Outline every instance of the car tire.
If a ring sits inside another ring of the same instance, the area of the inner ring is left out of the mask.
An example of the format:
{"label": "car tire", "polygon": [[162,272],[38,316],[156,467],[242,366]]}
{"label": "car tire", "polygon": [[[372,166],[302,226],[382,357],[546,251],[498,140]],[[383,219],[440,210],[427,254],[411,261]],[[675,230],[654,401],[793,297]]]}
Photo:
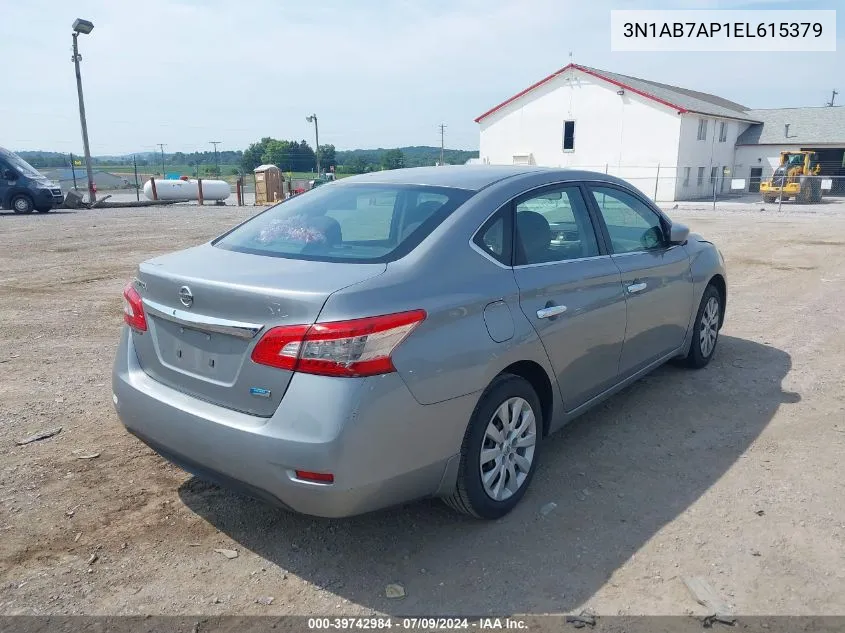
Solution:
{"label": "car tire", "polygon": [[[458,512],[480,519],[497,519],[509,513],[524,496],[536,469],[543,426],[542,410],[539,398],[529,382],[515,375],[503,374],[495,379],[480,398],[468,425],[462,445],[456,489],[452,495],[443,500]],[[482,462],[482,450],[487,461]]]}
{"label": "car tire", "polygon": [[27,194],[17,194],[10,199],[10,207],[16,214],[27,214],[32,213],[34,207],[32,199]]}
{"label": "car tire", "polygon": [[773,196],[768,195],[764,196],[764,202],[767,203],[773,203],[777,201],[777,196]]}
{"label": "car tire", "polygon": [[718,335],[721,324],[723,307],[722,298],[718,290],[714,285],[710,283],[704,291],[695,319],[693,327],[692,339],[689,351],[683,362],[690,368],[699,369],[705,367],[711,360],[715,352],[718,341]]}

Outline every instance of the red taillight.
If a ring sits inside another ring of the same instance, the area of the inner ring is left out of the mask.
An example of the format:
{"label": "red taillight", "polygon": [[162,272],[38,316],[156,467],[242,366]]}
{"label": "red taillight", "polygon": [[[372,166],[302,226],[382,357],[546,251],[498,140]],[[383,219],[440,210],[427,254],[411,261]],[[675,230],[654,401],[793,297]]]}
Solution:
{"label": "red taillight", "polygon": [[320,473],[308,471],[296,470],[295,474],[298,479],[322,483],[333,483],[335,477],[330,473]]}
{"label": "red taillight", "polygon": [[376,375],[396,371],[390,356],[394,350],[427,315],[422,309],[407,312],[345,321],[279,327],[269,330],[258,343],[252,352],[252,360],[257,363],[304,373],[345,377]]}
{"label": "red taillight", "polygon": [[139,331],[147,331],[147,325],[141,297],[134,287],[131,281],[124,289],[123,293],[124,307],[124,321],[132,328]]}

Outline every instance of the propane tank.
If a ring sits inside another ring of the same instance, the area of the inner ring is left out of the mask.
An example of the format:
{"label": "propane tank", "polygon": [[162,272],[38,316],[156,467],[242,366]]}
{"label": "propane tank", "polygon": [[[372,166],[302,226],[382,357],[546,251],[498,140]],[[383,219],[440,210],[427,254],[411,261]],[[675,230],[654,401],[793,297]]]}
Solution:
{"label": "propane tank", "polygon": [[[199,199],[198,181],[196,179],[182,180],[156,179],[155,184],[158,199],[166,201],[194,201]],[[208,180],[202,179],[203,200],[212,201],[224,200],[231,195],[230,185],[224,180]],[[144,196],[149,200],[153,200],[152,183],[148,180],[143,187]]]}

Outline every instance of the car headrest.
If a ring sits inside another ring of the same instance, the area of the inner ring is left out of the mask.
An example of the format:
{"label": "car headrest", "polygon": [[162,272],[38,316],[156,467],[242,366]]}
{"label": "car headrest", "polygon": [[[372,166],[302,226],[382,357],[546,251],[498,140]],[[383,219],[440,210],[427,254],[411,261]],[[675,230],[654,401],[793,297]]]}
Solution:
{"label": "car headrest", "polygon": [[[539,213],[531,211],[521,211],[517,213],[517,229],[526,257],[530,261],[536,261],[543,258],[539,255],[544,252],[550,246],[552,234],[549,223],[544,216]],[[532,254],[538,256],[532,258]]]}

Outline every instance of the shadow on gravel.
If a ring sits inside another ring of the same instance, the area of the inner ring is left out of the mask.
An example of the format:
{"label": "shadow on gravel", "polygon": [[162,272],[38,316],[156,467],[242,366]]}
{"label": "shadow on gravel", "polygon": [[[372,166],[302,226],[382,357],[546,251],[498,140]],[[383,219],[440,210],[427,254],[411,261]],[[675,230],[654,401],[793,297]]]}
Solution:
{"label": "shadow on gravel", "polygon": [[[788,353],[770,346],[722,335],[716,357],[707,369],[695,372],[666,365],[550,437],[544,445],[538,472],[526,497],[510,515],[496,522],[481,522],[457,516],[435,499],[345,520],[319,519],[291,514],[191,478],[178,491],[187,506],[244,547],[312,583],[353,602],[396,615],[520,613],[568,611],[588,599],[661,528],[684,512],[732,466],[770,421],[782,404],[799,402],[800,395],[782,391],[781,382],[792,367]],[[387,583],[402,583],[408,595],[402,600],[386,600],[383,589]],[[544,517],[538,510],[552,500],[558,507]]]}

